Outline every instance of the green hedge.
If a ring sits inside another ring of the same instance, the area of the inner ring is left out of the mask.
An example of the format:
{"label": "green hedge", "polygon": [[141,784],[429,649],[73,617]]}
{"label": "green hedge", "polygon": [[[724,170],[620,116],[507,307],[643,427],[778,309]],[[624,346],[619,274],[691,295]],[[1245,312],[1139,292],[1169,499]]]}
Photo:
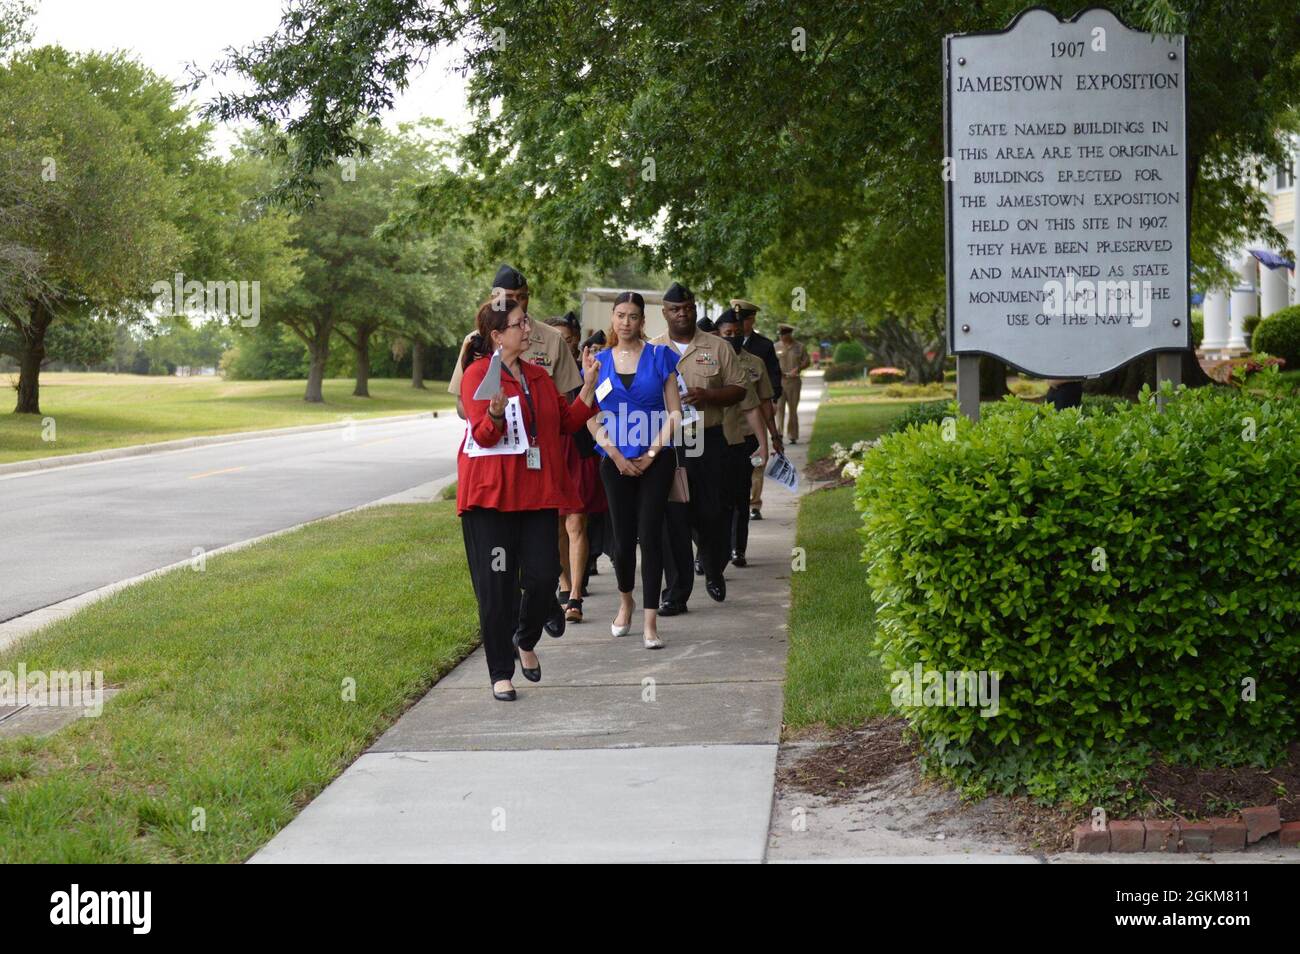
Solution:
{"label": "green hedge", "polygon": [[1300,369],[1300,304],[1279,311],[1260,322],[1252,337],[1252,347],[1257,352],[1262,352],[1284,359],[1286,371]]}
{"label": "green hedge", "polygon": [[867,360],[867,354],[863,345],[856,341],[845,341],[836,344],[833,353],[833,362],[837,364],[850,364],[854,363],[865,364]]}
{"label": "green hedge", "polygon": [[863,378],[866,365],[864,361],[852,362],[840,362],[836,361],[826,367],[824,371],[824,380],[828,382]]}
{"label": "green hedge", "polygon": [[[876,643],[887,671],[999,671],[999,713],[986,719],[973,707],[915,707],[903,709],[921,739],[929,764],[971,790],[1027,791],[1033,795],[1081,802],[1115,793],[1140,773],[1155,751],[1181,762],[1267,760],[1297,735],[1300,701],[1300,402],[1266,402],[1211,388],[1180,392],[1165,415],[1157,414],[1152,403],[1110,404],[1096,415],[1008,401],[974,425],[958,417],[954,440],[933,422],[889,435],[866,457],[857,488],[869,582],[879,606]],[[1246,678],[1254,680],[1256,701],[1241,699]]]}

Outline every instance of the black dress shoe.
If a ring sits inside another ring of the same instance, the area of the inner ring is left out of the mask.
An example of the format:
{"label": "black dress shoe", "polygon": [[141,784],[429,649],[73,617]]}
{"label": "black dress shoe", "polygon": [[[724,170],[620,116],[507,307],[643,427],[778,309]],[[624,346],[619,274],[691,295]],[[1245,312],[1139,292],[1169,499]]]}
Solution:
{"label": "black dress shoe", "polygon": [[565,613],[558,600],[555,600],[552,611],[544,623],[544,628],[551,637],[556,638],[563,636],[566,626]]}
{"label": "black dress shoe", "polygon": [[517,697],[517,692],[513,688],[503,692],[499,692],[493,689],[493,697],[498,701],[516,701]]}
{"label": "black dress shoe", "polygon": [[743,553],[735,552],[732,555],[732,563],[737,567],[747,567],[747,562],[746,558]]}
{"label": "black dress shoe", "polygon": [[665,600],[661,604],[658,610],[658,615],[667,617],[679,615],[688,612],[687,604],[673,601]]}
{"label": "black dress shoe", "polygon": [[750,519],[755,521],[762,520],[761,511],[756,508],[751,508]]}
{"label": "black dress shoe", "polygon": [[696,576],[703,576],[704,572],[701,559],[696,559],[694,562],[694,571]]}
{"label": "black dress shoe", "polygon": [[726,601],[726,583],[724,578],[720,577],[706,582],[706,590],[709,596],[714,600],[718,602]]}
{"label": "black dress shoe", "polygon": [[521,653],[519,643],[519,633],[517,632],[512,636],[512,641],[516,649],[516,654],[520,667],[522,673],[527,680],[535,683],[541,681],[541,669],[540,665],[531,669],[524,666],[522,662]]}

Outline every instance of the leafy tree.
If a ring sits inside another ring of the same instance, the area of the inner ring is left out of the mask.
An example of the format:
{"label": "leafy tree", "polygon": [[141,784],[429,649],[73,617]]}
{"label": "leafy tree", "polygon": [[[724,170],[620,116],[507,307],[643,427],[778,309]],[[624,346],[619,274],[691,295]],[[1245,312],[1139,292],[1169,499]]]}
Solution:
{"label": "leafy tree", "polygon": [[[707,290],[740,288],[767,259],[809,262],[838,257],[847,267],[798,282],[814,297],[840,303],[860,288],[880,302],[852,320],[900,321],[916,330],[931,320],[930,308],[885,306],[910,271],[924,288],[942,279],[941,39],[945,34],[1004,28],[1025,0],[939,5],[911,0],[874,0],[849,6],[785,0],[684,0],[669,4],[559,0],[363,3],[356,0],[302,0],[290,9],[276,34],[245,50],[232,50],[217,70],[254,81],[251,93],[222,95],[211,107],[213,115],[280,125],[292,138],[281,194],[306,195],[313,172],[361,147],[357,122],[378,117],[435,45],[458,45],[470,72],[475,124],[462,146],[467,173],[424,194],[431,210],[459,206],[511,214],[514,256],[536,274],[560,273],[589,261],[603,268],[634,254]],[[1220,275],[1222,254],[1247,235],[1274,235],[1249,170],[1282,160],[1281,133],[1300,89],[1300,23],[1292,0],[1120,0],[1112,9],[1135,28],[1187,34],[1193,59],[1188,95],[1193,259],[1200,276]],[[879,285],[862,280],[870,262],[855,252],[889,248],[892,260],[920,258]]]}
{"label": "leafy tree", "polygon": [[82,83],[64,73],[39,69],[37,58],[18,57],[0,69],[0,113],[7,120],[0,132],[0,165],[15,178],[5,186],[16,203],[0,215],[0,251],[4,272],[0,286],[0,312],[11,330],[5,340],[20,364],[16,413],[39,413],[39,371],[47,353],[47,333],[56,320],[140,307],[150,283],[184,247],[184,240],[171,221],[177,194],[173,184],[135,140],[120,118]]}

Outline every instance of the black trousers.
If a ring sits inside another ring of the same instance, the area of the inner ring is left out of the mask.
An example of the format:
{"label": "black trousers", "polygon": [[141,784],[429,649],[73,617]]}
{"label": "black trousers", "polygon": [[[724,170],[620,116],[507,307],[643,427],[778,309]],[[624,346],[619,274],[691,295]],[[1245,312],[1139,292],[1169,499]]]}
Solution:
{"label": "black trousers", "polygon": [[726,484],[730,493],[730,499],[724,505],[730,515],[728,524],[732,552],[742,555],[746,554],[749,530],[751,484],[754,468],[751,461],[759,446],[757,437],[750,435],[740,444],[728,446],[726,457]]}
{"label": "black trousers", "polygon": [[599,467],[608,502],[608,520],[613,532],[615,568],[619,592],[629,593],[635,590],[638,540],[641,548],[641,567],[643,607],[657,610],[663,574],[662,528],[667,500],[675,470],[673,454],[665,451],[657,456],[653,464],[640,476],[623,476],[611,459],[605,458]]}
{"label": "black trousers", "polygon": [[480,628],[491,681],[512,679],[515,668],[515,650],[511,639],[518,628],[521,648],[532,651],[541,637],[542,627],[555,602],[555,585],[560,571],[556,532],[558,514],[556,509],[507,512],[478,508],[465,511],[461,520],[470,573],[478,605]]}
{"label": "black trousers", "polygon": [[721,578],[728,555],[729,524],[724,522],[722,511],[722,494],[726,440],[721,425],[704,430],[698,456],[687,456],[684,449],[678,449],[679,459],[688,472],[690,502],[686,504],[668,503],[663,534],[665,554],[665,580],[664,601],[687,603],[693,591],[694,581],[692,539],[697,541],[706,579],[711,581]]}

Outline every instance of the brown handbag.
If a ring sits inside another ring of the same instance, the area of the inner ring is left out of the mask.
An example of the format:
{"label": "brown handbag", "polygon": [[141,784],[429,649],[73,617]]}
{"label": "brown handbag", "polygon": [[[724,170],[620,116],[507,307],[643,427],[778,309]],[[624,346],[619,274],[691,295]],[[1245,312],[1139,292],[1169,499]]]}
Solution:
{"label": "brown handbag", "polygon": [[685,503],[690,503],[689,485],[687,469],[680,465],[676,467],[668,498],[668,502]]}

